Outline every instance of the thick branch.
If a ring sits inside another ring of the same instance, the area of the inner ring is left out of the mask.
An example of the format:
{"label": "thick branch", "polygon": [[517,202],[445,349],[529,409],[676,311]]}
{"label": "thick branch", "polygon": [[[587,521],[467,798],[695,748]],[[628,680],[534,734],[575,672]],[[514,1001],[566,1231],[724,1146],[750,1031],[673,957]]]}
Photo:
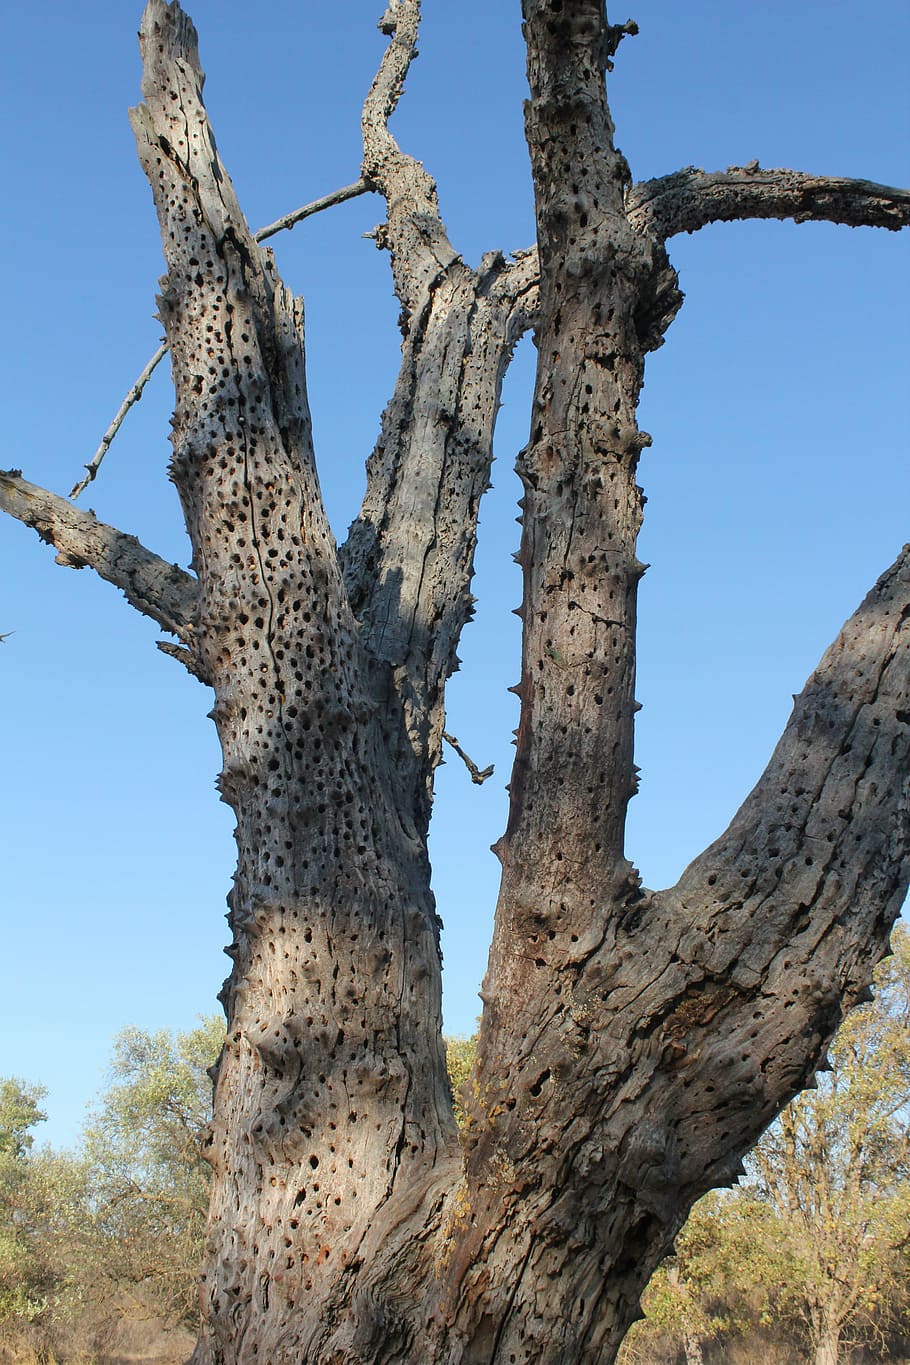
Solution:
{"label": "thick branch", "polygon": [[420,0],[398,0],[386,13],[380,27],[392,37],[364,105],[362,117],[363,155],[362,174],[386,199],[387,223],[376,231],[377,246],[390,248],[396,293],[408,315],[421,310],[435,284],[458,257],[448,239],[439,212],[435,183],[418,161],[402,152],[387,123],[397,105],[409,67],[417,52],[416,46],[420,17]]}
{"label": "thick branch", "polygon": [[137,539],[97,520],[94,513],[77,510],[67,500],[23,479],[18,471],[0,471],[0,508],[37,531],[41,539],[58,548],[57,563],[74,568],[91,567],[103,578],[120,588],[132,606],[189,645],[193,643],[198,591],[197,579],[175,565],[167,563],[141,545]]}
{"label": "thick branch", "polygon": [[384,707],[390,717],[403,713],[404,731],[388,737],[398,769],[411,790],[417,826],[427,826],[433,767],[439,762],[444,722],[443,689],[455,666],[459,636],[474,607],[470,592],[480,499],[489,484],[494,426],[502,380],[516,342],[531,323],[537,295],[533,258],[523,256],[508,264],[499,253],[491,252],[475,273],[458,260],[434,288],[419,325],[406,336],[396,391],[383,416],[380,438],[367,466],[367,489],[359,515],[340,553],[349,600],[362,625],[362,641],[371,654],[392,670],[387,676],[404,709]]}
{"label": "thick branch", "polygon": [[[246,223],[217,148],[202,99],[203,80],[193,26],[177,3],[149,0],[140,35],[144,60],[143,91],[147,102],[131,112],[140,157],[155,194],[168,270],[159,306],[171,351],[175,395],[173,477],[181,496],[200,578],[205,621],[222,624],[227,614],[257,619],[263,592],[271,605],[273,629],[281,629],[291,584],[309,578],[311,559],[325,561],[320,583],[341,602],[334,552],[317,481],[306,391],[302,308],[279,279],[270,251],[259,247]],[[280,521],[284,502],[300,507],[300,529],[292,534]],[[275,575],[288,575],[280,604]],[[218,650],[214,634],[204,647]]]}
{"label": "thick branch", "polygon": [[842,177],[819,177],[785,169],[761,169],[754,163],[745,167],[731,167],[725,172],[706,172],[691,166],[667,176],[636,184],[628,194],[627,209],[631,224],[664,240],[681,232],[693,232],[712,222],[757,218],[827,221],[854,226],[870,226],[898,230],[910,224],[910,191]]}
{"label": "thick branch", "polygon": [[[800,697],[766,771],[721,838],[692,863],[665,899],[688,926],[677,951],[683,960],[697,962],[706,975],[717,980],[727,974],[739,1006],[722,1034],[728,1048],[735,1026],[744,1041],[752,1037],[763,1058],[760,1078],[753,1078],[762,1112],[769,1118],[812,1074],[845,1006],[860,1002],[902,903],[910,874],[910,545],[874,587],[824,657]],[[743,1008],[757,993],[762,997],[757,1015]]]}
{"label": "thick branch", "polygon": [[[635,1312],[636,1296],[700,1192],[734,1177],[739,1157],[817,1064],[845,998],[855,998],[871,971],[906,885],[908,868],[908,650],[898,658],[897,627],[910,612],[906,569],[902,564],[859,614],[860,644],[849,663],[834,654],[841,706],[824,708],[813,733],[797,731],[793,773],[777,773],[756,807],[775,811],[781,827],[724,868],[724,898],[713,902],[719,859],[701,864],[695,883],[658,896],[643,891],[622,849],[626,803],[635,786],[632,752],[636,555],[640,500],[634,472],[644,437],[634,422],[644,357],[679,301],[658,232],[628,218],[625,163],[615,150],[602,77],[615,43],[599,0],[523,0],[531,97],[525,118],[535,182],[540,270],[539,362],[530,443],[518,462],[524,485],[521,562],[524,569],[522,703],[508,832],[500,844],[503,879],[487,976],[477,1065],[469,1101],[466,1215],[457,1218],[446,1301],[456,1303],[453,1336],[498,1317],[495,1359],[608,1359]],[[836,759],[849,746],[831,804],[844,832],[814,827],[813,749]],[[871,675],[875,710],[863,723],[845,712]],[[787,900],[774,875],[770,848],[786,849]],[[859,877],[846,871],[848,842],[859,863]],[[763,877],[770,883],[754,908],[750,896]],[[776,924],[774,936],[759,932],[763,913]],[[863,724],[867,746],[856,744],[856,723]],[[839,652],[855,649],[849,627]],[[546,1284],[547,1316],[538,1308]]]}
{"label": "thick branch", "polygon": [[[504,1296],[526,1335],[529,1321],[514,1309],[541,1284],[570,1283],[576,1295],[552,1307],[536,1359],[561,1360],[558,1334],[577,1332],[579,1285],[592,1289],[596,1306],[587,1331],[620,1334],[644,1282],[701,1192],[737,1177],[741,1155],[820,1064],[845,1004],[856,1004],[883,953],[910,877],[910,557],[908,546],[848,622],[799,699],[766,773],[723,837],[691,865],[675,888],[657,894],[590,885],[588,928],[569,920],[576,885],[586,877],[582,864],[561,868],[560,902],[539,896],[509,910],[525,935],[513,937],[511,959],[496,961],[495,995],[485,1013],[468,1130],[471,1216],[458,1222],[451,1280],[470,1287],[461,1300],[467,1322],[481,1300]],[[506,1023],[515,1041],[506,1066],[495,1048]]]}
{"label": "thick branch", "polygon": [[390,684],[403,704],[404,730],[389,737],[397,767],[412,790],[416,823],[422,829],[428,820],[432,770],[439,760],[444,720],[442,702],[444,683],[457,664],[455,648],[474,601],[469,594],[480,499],[489,482],[493,429],[502,379],[517,339],[529,326],[537,308],[536,260],[525,252],[509,264],[498,251],[486,254],[477,272],[469,269],[451,246],[440,218],[434,183],[419,163],[402,152],[387,127],[416,49],[420,0],[405,0],[389,8],[380,27],[392,36],[363,110],[364,175],[385,198],[389,222],[376,232],[378,244],[390,248],[396,293],[403,304],[404,354],[395,393],[383,417],[381,437],[368,464],[366,497],[341,554],[348,597],[363,626],[362,641],[373,655],[391,668]]}
{"label": "thick branch", "polygon": [[[642,507],[635,476],[640,449],[651,440],[637,429],[635,412],[651,330],[641,319],[641,297],[662,269],[648,240],[630,230],[622,201],[627,165],[613,145],[613,126],[604,88],[604,72],[619,35],[609,27],[600,0],[572,0],[556,10],[542,0],[523,0],[531,98],[526,107],[526,129],[534,177],[540,275],[539,358],[530,440],[517,465],[524,485],[521,561],[524,577],[521,713],[508,834],[501,847],[504,857],[516,839],[515,869],[524,868],[525,887],[541,885],[542,863],[594,857],[605,878],[621,864],[625,807],[635,788],[632,762],[635,603],[642,567],[634,554]],[[576,809],[566,808],[563,775],[571,760],[575,790],[587,794]]]}

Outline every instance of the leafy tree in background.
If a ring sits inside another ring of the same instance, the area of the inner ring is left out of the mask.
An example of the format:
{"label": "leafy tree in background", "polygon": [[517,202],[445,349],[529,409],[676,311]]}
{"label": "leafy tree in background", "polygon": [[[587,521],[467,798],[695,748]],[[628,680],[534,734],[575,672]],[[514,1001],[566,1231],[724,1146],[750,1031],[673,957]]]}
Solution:
{"label": "leafy tree in background", "polygon": [[[211,1124],[211,1071],[225,1041],[223,1020],[212,1016],[187,1033],[125,1028],[115,1040],[110,1083],[89,1119],[78,1152],[32,1151],[32,1128],[45,1117],[38,1105],[45,1090],[10,1079],[0,1083],[0,1327],[27,1327],[27,1346],[57,1353],[71,1349],[74,1338],[96,1345],[109,1339],[119,1320],[153,1320],[197,1330],[199,1323],[197,1287],[211,1172],[204,1155]],[[447,1040],[448,1073],[456,1096],[473,1063],[477,1039]]]}
{"label": "leafy tree in background", "polygon": [[80,1148],[76,1152],[33,1151],[31,1128],[44,1116],[37,1106],[44,1090],[12,1080],[0,1082],[0,1329],[0,1347],[68,1358],[76,1351],[103,1352],[132,1324],[198,1330],[198,1279],[210,1180],[204,1149],[210,1132],[212,1082],[207,1072],[216,1062],[225,1036],[222,1020],[212,1017],[185,1034],[126,1028],[115,1041],[110,1084],[87,1123]]}
{"label": "leafy tree in background", "polygon": [[197,1283],[210,1181],[204,1147],[210,1136],[212,1083],[207,1071],[216,1063],[224,1038],[223,1020],[213,1016],[185,1034],[126,1028],[115,1041],[111,1083],[87,1125],[82,1156],[86,1215],[68,1229],[71,1243],[71,1276],[84,1302],[103,1297],[117,1303],[126,1293],[133,1298],[133,1311],[143,1311],[176,1324],[199,1327]]}
{"label": "leafy tree in background", "polygon": [[801,1094],[760,1141],[751,1159],[758,1179],[758,1195],[774,1214],[771,1226],[779,1258],[768,1267],[786,1270],[771,1301],[795,1311],[805,1324],[815,1365],[837,1365],[849,1335],[887,1332],[889,1315],[904,1313],[903,1328],[910,1329],[910,1111],[910,933],[899,925],[893,936],[894,954],[877,968],[875,1000],[847,1017],[830,1048],[830,1070],[820,1073],[816,1090]]}
{"label": "leafy tree in background", "polygon": [[446,1066],[452,1092],[455,1117],[460,1128],[464,1127],[466,1120],[464,1097],[462,1091],[470,1076],[476,1059],[477,1039],[476,1033],[471,1038],[453,1037],[446,1039]]}
{"label": "leafy tree in background", "polygon": [[[149,0],[141,26],[144,102],[132,113],[139,154],[156,200],[168,270],[160,300],[176,391],[172,468],[193,550],[188,573],[12,470],[0,475],[0,505],[56,545],[60,564],[94,568],[174,637],[164,648],[211,688],[224,762],[219,788],[237,816],[238,866],[230,899],[233,971],[222,996],[229,1024],[216,1087],[202,1333],[195,1365],[529,1362],[612,1362],[646,1283],[700,1194],[734,1179],[744,1152],[813,1073],[845,1009],[861,999],[906,891],[910,866],[907,817],[910,549],[883,573],[804,689],[767,770],[726,831],[667,891],[646,891],[624,851],[626,808],[638,785],[633,752],[640,453],[651,441],[635,420],[647,354],[660,346],[683,301],[666,242],[720,220],[778,217],[899,228],[910,222],[910,194],[879,185],[746,165],[708,173],[689,167],[638,185],[616,144],[604,79],[633,24],[610,25],[601,0],[522,0],[529,83],[526,129],[536,201],[537,242],[508,260],[494,248],[472,269],[446,234],[433,181],[388,129],[418,42],[419,0],[391,0],[380,22],[388,44],[364,107],[361,191],[380,195],[387,215],[374,237],[388,251],[402,318],[401,372],[367,470],[367,494],[345,544],[336,548],[320,492],[306,390],[303,311],[245,221],[204,109],[196,32],[178,4]],[[502,379],[518,337],[533,328],[539,359],[528,446],[520,453],[523,593],[520,715],[507,830],[496,847],[503,867],[464,1142],[459,1140],[441,1040],[441,962],[427,848],[433,781],[445,734],[445,687],[472,604],[473,557]]]}
{"label": "leafy tree in background", "polygon": [[40,1229],[36,1224],[31,1155],[34,1139],[33,1129],[47,1117],[39,1106],[46,1093],[43,1087],[31,1085],[14,1078],[0,1079],[0,1326],[34,1321],[45,1311],[53,1277],[45,1258]]}
{"label": "leafy tree in background", "polygon": [[656,1274],[643,1297],[647,1320],[632,1332],[647,1359],[647,1341],[661,1331],[682,1345],[689,1365],[699,1365],[703,1344],[716,1336],[758,1335],[775,1323],[790,1334],[793,1343],[806,1345],[814,1365],[837,1365],[850,1338],[885,1346],[892,1331],[910,1331],[910,932],[898,924],[892,938],[893,954],[876,968],[875,1000],[850,1014],[831,1044],[828,1070],[819,1074],[816,1088],[797,1097],[761,1139],[748,1162],[750,1180],[734,1193],[709,1195],[695,1206],[676,1243],[673,1257]]}

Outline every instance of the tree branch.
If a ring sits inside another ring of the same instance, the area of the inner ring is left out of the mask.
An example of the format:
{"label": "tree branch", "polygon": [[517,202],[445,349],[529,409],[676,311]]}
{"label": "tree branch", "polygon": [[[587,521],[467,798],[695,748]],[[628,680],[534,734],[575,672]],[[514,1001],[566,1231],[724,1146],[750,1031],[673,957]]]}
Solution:
{"label": "tree branch", "polygon": [[367,488],[360,514],[340,552],[348,597],[362,625],[362,640],[373,656],[392,668],[391,684],[403,704],[404,730],[388,737],[397,768],[412,785],[415,820],[424,829],[429,817],[432,771],[440,757],[444,719],[442,688],[457,663],[455,651],[462,627],[472,612],[471,583],[479,501],[489,483],[493,430],[502,379],[518,338],[530,326],[538,306],[535,253],[521,253],[510,263],[498,252],[486,253],[477,272],[468,268],[449,242],[439,215],[434,182],[419,163],[402,152],[387,126],[414,56],[420,15],[420,0],[402,0],[388,8],[380,26],[391,38],[364,106],[362,125],[364,152],[363,175],[386,199],[388,222],[376,231],[377,245],[390,249],[395,290],[402,304],[403,356],[395,393],[383,416],[381,436],[367,466]]}
{"label": "tree branch", "polygon": [[[271,493],[280,484],[301,506],[310,553],[334,560],[316,474],[306,387],[302,307],[280,280],[270,251],[259,247],[242,214],[229,176],[220,158],[202,98],[203,79],[194,27],[177,3],[149,0],[141,29],[144,104],[130,112],[140,157],[153,189],[169,271],[159,303],[171,352],[175,394],[173,477],[182,499],[204,589],[217,560],[228,552],[240,521],[251,527],[253,551],[250,563],[235,555],[229,570],[236,609],[243,594],[261,592],[252,581],[268,568],[265,542],[279,533],[270,521],[278,516],[280,502]],[[282,544],[298,549],[282,530]]]}
{"label": "tree branch", "polygon": [[[598,1241],[606,1227],[639,1237],[637,1293],[698,1195],[741,1174],[740,1157],[790,1098],[810,1081],[846,1006],[856,1003],[883,953],[910,877],[910,556],[908,546],[852,616],[810,680],[763,777],[722,838],[696,860],[672,890],[653,894],[630,886],[623,897],[589,880],[589,923],[566,935],[565,912],[587,865],[560,866],[559,904],[530,898],[511,913],[525,935],[511,938],[512,958],[496,964],[495,997],[488,974],[478,1067],[467,1132],[468,1185],[476,1193],[471,1218],[462,1221],[452,1275],[471,1283],[479,1264],[491,1284],[496,1272],[514,1277],[514,1263],[500,1253],[502,1223],[550,1275],[569,1258],[583,1257],[603,1277],[603,1253]],[[528,1033],[518,1036],[507,1067],[497,1068],[495,1027],[518,1008]],[[504,1171],[498,1190],[477,1183],[494,1160]],[[558,980],[557,996],[547,990],[548,976]]]}
{"label": "tree branch", "polygon": [[[630,228],[623,203],[629,168],[613,142],[613,124],[604,87],[604,69],[621,31],[609,29],[600,0],[572,0],[556,10],[543,0],[523,0],[530,93],[524,117],[534,179],[540,280],[539,359],[530,438],[516,465],[524,486],[521,561],[524,577],[521,713],[507,833],[498,850],[504,858],[514,842],[516,876],[525,868],[527,883],[513,892],[521,903],[558,863],[577,856],[573,844],[597,829],[596,846],[583,856],[602,865],[603,877],[628,875],[622,851],[626,804],[635,791],[632,751],[636,593],[643,568],[634,552],[642,505],[635,475],[640,451],[651,439],[637,428],[635,413],[651,327],[641,324],[641,299],[664,269],[663,250]],[[574,789],[587,794],[575,809],[564,801],[564,771],[571,755]]]}
{"label": "tree branch", "polygon": [[[678,1118],[677,1138],[692,1160],[683,1179],[715,1184],[717,1166],[752,1143],[773,1116],[813,1075],[846,1008],[864,999],[874,966],[887,950],[889,930],[901,907],[910,877],[910,553],[908,545],[849,620],[802,692],[766,771],[721,838],[690,864],[675,887],[643,905],[643,918],[678,926],[670,941],[674,971],[683,970],[672,991],[641,1024],[654,1035],[672,1093],[661,1105]],[[674,1038],[681,1046],[674,1056],[668,1047]]]}
{"label": "tree branch", "polygon": [[682,232],[691,233],[712,222],[757,218],[827,221],[854,226],[874,226],[896,231],[910,224],[910,191],[842,177],[819,177],[785,169],[760,169],[756,161],[744,167],[731,167],[725,172],[708,172],[690,166],[670,175],[634,185],[628,193],[627,211],[633,227],[665,239]]}
{"label": "tree branch", "polygon": [[833,999],[846,994],[848,1006],[863,996],[874,966],[887,947],[887,933],[900,908],[910,876],[910,778],[910,546],[906,546],[843,628],[803,690],[766,771],[722,837],[686,869],[672,894],[691,906],[703,897],[706,928],[749,906],[752,946],[736,967],[748,978],[761,957],[784,942],[798,950],[801,934],[814,939],[830,933],[840,946],[853,945],[830,990]]}
{"label": "tree branch", "polygon": [[[524,584],[521,712],[507,832],[497,847],[503,866],[473,1083],[467,1087],[466,1201],[445,1293],[460,1306],[466,1335],[506,1293],[509,1312],[492,1354],[556,1357],[554,1326],[598,1307],[583,1342],[592,1357],[622,1335],[637,1295],[700,1193],[737,1177],[740,1156],[819,1063],[845,1000],[855,1001],[880,953],[910,875],[910,651],[899,629],[910,616],[910,570],[903,559],[870,596],[816,676],[825,705],[797,707],[797,721],[747,819],[759,828],[733,832],[670,892],[647,893],[624,855],[625,810],[636,784],[633,760],[635,588],[643,568],[634,552],[642,502],[635,478],[638,455],[648,439],[634,421],[645,352],[654,347],[679,302],[658,226],[681,230],[655,191],[649,220],[641,186],[630,210],[627,166],[614,146],[603,71],[614,45],[601,0],[522,0],[531,95],[525,119],[535,185],[540,271],[539,362],[529,445],[521,455]],[[571,1279],[576,1296],[552,1304],[545,1340],[533,1338],[540,1284],[554,1290]],[[813,768],[826,760],[832,772],[829,800]],[[821,209],[806,194],[798,207]]]}
{"label": "tree branch", "polygon": [[[503,377],[518,338],[530,324],[537,298],[534,259],[524,255],[509,263],[497,252],[488,253],[475,273],[458,260],[435,285],[419,322],[405,337],[401,368],[393,397],[383,414],[380,438],[367,466],[367,488],[359,515],[339,553],[349,600],[362,625],[361,639],[371,654],[391,669],[391,684],[403,703],[404,731],[387,738],[397,769],[412,788],[416,824],[425,829],[429,816],[433,769],[440,759],[444,721],[443,688],[457,664],[456,651],[461,631],[474,609],[470,592],[480,499],[489,485],[494,425]],[[387,708],[389,717],[403,713]]]}
{"label": "tree branch", "polygon": [[[76,499],[95,478],[99,468],[131,407],[138,403],[150,378],[167,353],[169,345],[165,339],[151,357],[125,397],[92,458],[85,467],[88,473],[71,489],[70,498]],[[368,181],[362,178],[355,182],[296,209],[255,232],[252,239],[259,243],[284,230],[289,230],[308,217],[368,192],[372,187]]]}
{"label": "tree branch", "polygon": [[443,730],[442,738],[448,744],[461,759],[467,768],[474,784],[481,785],[493,774],[495,768],[492,764],[481,770],[477,766],[463,748],[456,737]]}
{"label": "tree branch", "polygon": [[319,198],[282,216],[270,224],[259,229],[253,234],[254,240],[260,243],[282,231],[291,229],[299,222],[313,215],[369,192],[374,188],[368,179],[362,178],[357,181]]}
{"label": "tree branch", "polygon": [[74,508],[67,500],[23,479],[19,471],[0,471],[0,508],[36,531],[41,539],[58,548],[57,563],[74,568],[91,567],[102,577],[122,590],[130,604],[181,640],[192,650],[198,590],[197,580],[175,565],[167,563],[141,545],[137,539],[97,520],[94,514]]}
{"label": "tree branch", "polygon": [[124,398],[115,416],[105,432],[97,449],[91,459],[85,466],[87,473],[72,489],[69,495],[71,499],[77,498],[96,477],[98,470],[129,411],[140,400],[145,387],[152,375],[167,353],[168,347],[167,342],[163,341],[152,355]]}
{"label": "tree branch", "polygon": [[363,155],[362,174],[385,198],[388,222],[375,231],[377,246],[390,249],[396,293],[408,315],[418,311],[441,276],[459,258],[448,239],[440,216],[435,183],[419,162],[402,152],[387,123],[397,105],[411,62],[417,54],[416,44],[420,19],[420,0],[397,0],[387,11],[379,26],[391,39],[364,105],[362,116]]}

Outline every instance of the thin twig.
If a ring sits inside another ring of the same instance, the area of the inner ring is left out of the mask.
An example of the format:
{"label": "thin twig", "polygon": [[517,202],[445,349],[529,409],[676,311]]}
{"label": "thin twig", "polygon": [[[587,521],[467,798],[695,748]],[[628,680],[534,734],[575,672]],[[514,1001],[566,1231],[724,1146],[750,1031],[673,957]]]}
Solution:
{"label": "thin twig", "polygon": [[87,472],[83,479],[74,486],[69,495],[72,500],[78,497],[96,476],[99,467],[131,407],[138,402],[149,379],[167,352],[168,346],[166,341],[162,341],[157,350],[147,363],[125,397],[92,458],[85,467]]}
{"label": "thin twig", "polygon": [[285,215],[254,233],[254,240],[261,242],[283,230],[289,230],[298,222],[312,215],[370,191],[373,187],[372,183],[364,177],[356,182],[303,206],[292,212]]}
{"label": "thin twig", "polygon": [[473,783],[480,785],[494,773],[494,765],[490,765],[481,771],[463,749],[456,738],[447,732],[443,731],[442,737],[444,741],[448,743],[463,761],[468,769]]}
{"label": "thin twig", "polygon": [[[125,397],[92,458],[85,467],[87,474],[72,488],[69,497],[76,499],[94,479],[105,456],[131,407],[138,402],[149,379],[166,354],[169,346],[165,339],[150,359]],[[365,177],[353,183],[300,207],[258,230],[253,236],[255,242],[261,242],[283,230],[290,230],[295,224],[312,215],[370,191],[373,187],[372,182]]]}

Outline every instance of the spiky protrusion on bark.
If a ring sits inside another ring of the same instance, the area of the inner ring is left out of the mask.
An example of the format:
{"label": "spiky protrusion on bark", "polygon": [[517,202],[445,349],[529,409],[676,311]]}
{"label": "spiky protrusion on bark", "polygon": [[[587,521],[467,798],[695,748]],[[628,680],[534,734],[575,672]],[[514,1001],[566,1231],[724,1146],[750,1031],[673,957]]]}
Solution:
{"label": "spiky protrusion on bark", "polygon": [[[320,497],[306,395],[302,312],[244,222],[205,113],[194,29],[177,4],[150,0],[142,25],[145,100],[133,122],[161,222],[168,269],[161,300],[177,391],[172,468],[193,546],[194,578],[13,473],[0,476],[0,505],[55,543],[64,563],[91,565],[170,632],[217,697],[213,713],[225,755],[220,789],[238,817],[226,1047],[218,1071],[199,1365],[609,1363],[637,1309],[639,1291],[700,1193],[735,1178],[741,1154],[819,1064],[843,1008],[860,999],[908,883],[910,551],[883,575],[810,679],[764,776],[722,837],[661,894],[643,888],[623,849],[625,809],[637,781],[632,752],[640,450],[650,442],[635,421],[646,352],[659,345],[682,300],[664,240],[721,218],[784,216],[901,227],[907,220],[906,192],[747,166],[716,175],[690,170],[636,187],[614,142],[603,77],[630,25],[609,26],[600,0],[523,0],[531,92],[526,122],[536,190],[538,246],[508,261],[494,250],[471,270],[447,238],[430,176],[398,146],[387,126],[415,51],[419,0],[395,0],[380,21],[390,41],[364,110],[362,180],[387,203],[376,244],[389,250],[404,332],[401,372],[368,468],[367,495],[345,545],[336,551]],[[469,1124],[464,1149],[456,1138],[439,1034],[440,960],[426,846],[433,775],[444,733],[444,689],[471,604],[472,561],[501,381],[518,335],[535,324],[540,357],[528,447],[521,453],[523,606],[521,719],[477,1067],[465,1093]]]}

